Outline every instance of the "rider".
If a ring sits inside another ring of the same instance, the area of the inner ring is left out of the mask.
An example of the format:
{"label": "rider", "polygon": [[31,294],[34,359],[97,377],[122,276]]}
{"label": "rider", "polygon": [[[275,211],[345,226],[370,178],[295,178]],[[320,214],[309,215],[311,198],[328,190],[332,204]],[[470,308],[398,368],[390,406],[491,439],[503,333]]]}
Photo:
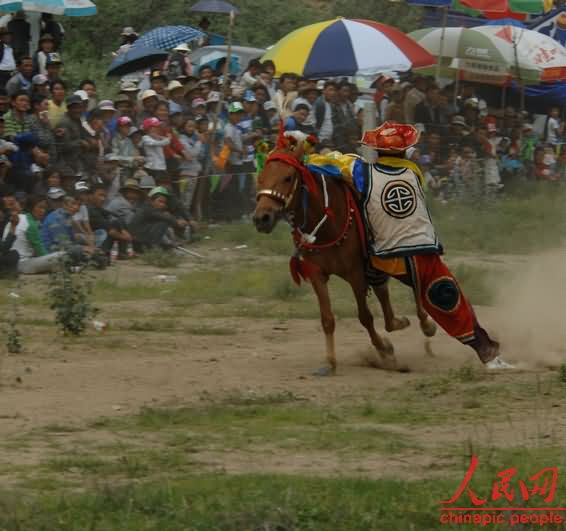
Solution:
{"label": "rider", "polygon": [[[424,178],[418,166],[405,158],[405,151],[418,143],[418,131],[414,126],[387,122],[376,129],[365,133],[361,143],[376,150],[379,156],[377,164],[370,164],[358,158],[354,161],[352,169],[353,184],[361,194],[370,241],[369,252],[372,256],[372,266],[395,277],[413,288],[418,306],[426,311],[448,334],[474,349],[487,368],[512,368],[499,355],[499,346],[480,325],[471,305],[465,297],[455,278],[440,258],[443,252],[426,205],[423,184]],[[373,231],[370,227],[379,227],[379,231]]]}

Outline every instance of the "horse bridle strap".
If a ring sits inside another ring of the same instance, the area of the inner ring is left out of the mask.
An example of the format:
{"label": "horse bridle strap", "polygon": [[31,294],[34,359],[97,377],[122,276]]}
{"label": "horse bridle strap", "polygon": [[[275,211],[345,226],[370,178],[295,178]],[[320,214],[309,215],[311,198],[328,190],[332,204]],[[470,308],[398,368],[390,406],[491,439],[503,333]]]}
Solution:
{"label": "horse bridle strap", "polygon": [[289,195],[286,195],[273,189],[260,189],[256,194],[256,199],[258,199],[262,196],[266,196],[274,199],[279,201],[284,204],[284,209],[287,209],[291,203],[294,197],[298,184],[299,179],[294,179],[293,187]]}

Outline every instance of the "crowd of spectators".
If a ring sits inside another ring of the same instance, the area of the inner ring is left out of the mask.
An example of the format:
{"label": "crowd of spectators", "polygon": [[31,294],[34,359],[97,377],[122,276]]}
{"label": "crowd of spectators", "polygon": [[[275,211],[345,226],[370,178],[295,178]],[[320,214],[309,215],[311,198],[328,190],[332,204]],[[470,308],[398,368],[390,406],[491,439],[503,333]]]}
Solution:
{"label": "crowd of spectators", "polygon": [[[155,65],[138,81],[121,80],[112,99],[99,96],[95,80],[86,79],[75,85],[65,79],[60,38],[44,30],[34,54],[24,47],[16,48],[13,29],[0,27],[0,234],[0,271],[47,272],[64,252],[78,260],[93,259],[103,268],[113,255],[126,260],[150,248],[176,249],[192,238],[195,226],[193,219],[234,219],[250,212],[254,199],[257,146],[273,142],[282,122],[286,130],[298,130],[317,136],[319,151],[357,152],[362,132],[365,102],[374,101],[378,122],[393,121],[418,124],[422,131],[422,142],[407,155],[422,166],[430,191],[443,201],[458,199],[472,200],[497,195],[507,179],[563,180],[562,147],[563,128],[559,109],[552,109],[540,124],[530,122],[528,114],[509,107],[502,111],[489,109],[471,84],[439,88],[431,78],[413,75],[401,81],[382,75],[365,94],[349,79],[309,80],[285,72],[276,78],[276,64],[252,60],[240,77],[224,76],[223,66],[192,68],[189,44],[176,45],[166,62]],[[121,53],[138,37],[133,28],[124,28]]]}

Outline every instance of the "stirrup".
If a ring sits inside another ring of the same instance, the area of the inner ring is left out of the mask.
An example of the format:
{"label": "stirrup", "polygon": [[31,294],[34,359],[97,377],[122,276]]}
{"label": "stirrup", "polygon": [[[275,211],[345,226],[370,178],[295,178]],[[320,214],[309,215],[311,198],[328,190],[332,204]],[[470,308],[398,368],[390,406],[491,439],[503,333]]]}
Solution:
{"label": "stirrup", "polygon": [[497,357],[490,361],[485,364],[485,367],[490,370],[513,369],[515,369],[515,366],[506,362],[499,356],[497,356]]}

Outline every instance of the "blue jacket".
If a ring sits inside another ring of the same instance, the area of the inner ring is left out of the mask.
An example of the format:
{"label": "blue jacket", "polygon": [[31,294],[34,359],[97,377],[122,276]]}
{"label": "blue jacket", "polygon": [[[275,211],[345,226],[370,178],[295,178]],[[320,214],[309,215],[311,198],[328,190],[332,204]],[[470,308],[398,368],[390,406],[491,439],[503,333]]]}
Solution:
{"label": "blue jacket", "polygon": [[44,247],[49,252],[54,252],[66,247],[74,241],[74,234],[72,226],[72,217],[65,209],[60,208],[48,214],[41,226],[40,236]]}

